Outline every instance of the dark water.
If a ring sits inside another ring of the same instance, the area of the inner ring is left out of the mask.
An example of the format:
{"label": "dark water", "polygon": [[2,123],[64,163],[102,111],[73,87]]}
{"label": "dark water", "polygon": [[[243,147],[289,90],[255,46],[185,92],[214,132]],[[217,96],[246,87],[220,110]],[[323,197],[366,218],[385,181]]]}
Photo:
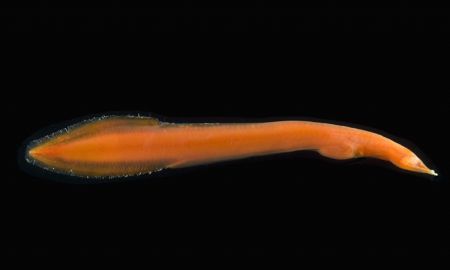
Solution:
{"label": "dark water", "polygon": [[[420,30],[416,24],[423,21],[424,29],[438,30],[447,25],[441,21],[431,21],[420,14],[406,21],[392,13],[355,16],[346,15],[332,6],[319,21],[319,28],[309,21],[316,13],[294,13],[286,17],[268,9],[268,16],[239,13],[230,28],[229,17],[205,17],[187,9],[173,20],[171,10],[154,16],[151,10],[131,11],[124,16],[104,15],[71,16],[54,10],[34,15],[11,15],[8,20],[13,26],[10,30],[30,30],[33,34],[9,39],[1,102],[3,122],[2,219],[6,234],[1,241],[10,254],[179,255],[389,255],[449,255],[450,196],[448,180],[449,172],[449,136],[448,125],[450,103],[444,92],[448,90],[448,71],[441,66],[449,61],[442,41],[377,37],[364,38],[348,37],[341,32],[340,18],[350,20],[350,31],[372,30],[357,19],[377,22],[387,16],[388,20],[378,25],[381,30]],[[338,121],[371,127],[413,142],[430,160],[440,175],[435,181],[413,174],[404,173],[384,163],[368,160],[336,162],[323,159],[312,153],[296,153],[237,161],[161,173],[128,181],[99,185],[70,185],[25,172],[19,168],[17,160],[18,149],[26,138],[41,128],[79,117],[113,111],[149,112],[176,121],[282,119],[311,118]],[[273,29],[271,19],[280,19],[276,27],[290,29],[288,37],[269,34]],[[199,28],[212,35],[190,34],[186,31]],[[296,33],[304,28],[328,33]],[[102,32],[98,34],[77,33],[86,29]],[[304,24],[300,28],[292,26],[291,21]],[[113,31],[115,35],[105,35],[102,30]],[[226,30],[246,32],[231,34]]]}

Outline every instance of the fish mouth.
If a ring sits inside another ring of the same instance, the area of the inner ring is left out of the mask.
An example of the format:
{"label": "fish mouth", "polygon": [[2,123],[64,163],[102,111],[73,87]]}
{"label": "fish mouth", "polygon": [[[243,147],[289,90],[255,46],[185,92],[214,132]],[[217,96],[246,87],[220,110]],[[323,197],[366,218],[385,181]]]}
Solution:
{"label": "fish mouth", "polygon": [[438,174],[436,171],[429,168],[425,165],[423,161],[416,156],[411,156],[413,157],[406,158],[404,168],[407,170],[413,171],[415,172],[422,173],[434,176],[438,176]]}
{"label": "fish mouth", "polygon": [[418,160],[415,164],[416,169],[420,172],[434,176],[438,176],[438,173],[434,170],[428,168],[421,160],[417,158]]}

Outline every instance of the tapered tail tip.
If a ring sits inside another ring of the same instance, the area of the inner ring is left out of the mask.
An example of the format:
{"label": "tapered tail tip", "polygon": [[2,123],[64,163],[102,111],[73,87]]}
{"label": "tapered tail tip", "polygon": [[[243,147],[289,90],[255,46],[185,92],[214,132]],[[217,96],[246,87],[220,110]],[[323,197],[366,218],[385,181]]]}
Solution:
{"label": "tapered tail tip", "polygon": [[434,176],[438,176],[438,173],[433,170],[430,170],[429,174]]}

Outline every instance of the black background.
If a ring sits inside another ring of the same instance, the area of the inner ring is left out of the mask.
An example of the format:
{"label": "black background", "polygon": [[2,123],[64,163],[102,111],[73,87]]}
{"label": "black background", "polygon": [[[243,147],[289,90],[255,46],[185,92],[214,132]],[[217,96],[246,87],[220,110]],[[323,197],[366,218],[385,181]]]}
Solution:
{"label": "black background", "polygon": [[[449,255],[449,211],[448,158],[449,143],[448,54],[448,42],[428,36],[427,31],[448,31],[449,22],[444,8],[433,1],[424,6],[416,1],[400,1],[396,3],[359,4],[328,1],[294,4],[283,2],[273,5],[266,1],[242,4],[231,3],[155,2],[149,5],[116,1],[101,4],[40,1],[27,6],[18,1],[1,10],[4,32],[21,32],[3,35],[4,50],[2,96],[3,170],[1,183],[4,202],[2,213],[5,236],[2,241],[10,254],[185,255]],[[293,119],[322,119],[372,127],[413,142],[429,159],[440,175],[436,180],[400,171],[387,164],[370,160],[335,162],[321,158],[312,153],[298,153],[250,159],[164,172],[128,181],[96,185],[76,185],[57,182],[24,172],[18,168],[18,150],[24,140],[41,128],[75,118],[117,111],[154,113],[170,121]]]}

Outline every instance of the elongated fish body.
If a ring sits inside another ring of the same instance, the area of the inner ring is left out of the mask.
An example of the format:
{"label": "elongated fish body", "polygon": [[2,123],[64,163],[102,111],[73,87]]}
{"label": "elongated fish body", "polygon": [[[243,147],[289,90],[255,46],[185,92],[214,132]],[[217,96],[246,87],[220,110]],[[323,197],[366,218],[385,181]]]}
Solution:
{"label": "elongated fish body", "polygon": [[348,159],[358,157],[372,157],[389,161],[400,168],[411,171],[436,175],[435,171],[428,169],[413,152],[388,138],[365,130],[331,124],[305,121],[283,121],[260,123],[222,123],[200,124],[176,124],[161,122],[154,118],[129,116],[109,116],[83,122],[30,143],[26,151],[26,159],[31,163],[55,172],[82,177],[121,177],[149,173],[167,168],[177,168],[248,157],[304,150],[314,150],[327,157],[335,159]]}

